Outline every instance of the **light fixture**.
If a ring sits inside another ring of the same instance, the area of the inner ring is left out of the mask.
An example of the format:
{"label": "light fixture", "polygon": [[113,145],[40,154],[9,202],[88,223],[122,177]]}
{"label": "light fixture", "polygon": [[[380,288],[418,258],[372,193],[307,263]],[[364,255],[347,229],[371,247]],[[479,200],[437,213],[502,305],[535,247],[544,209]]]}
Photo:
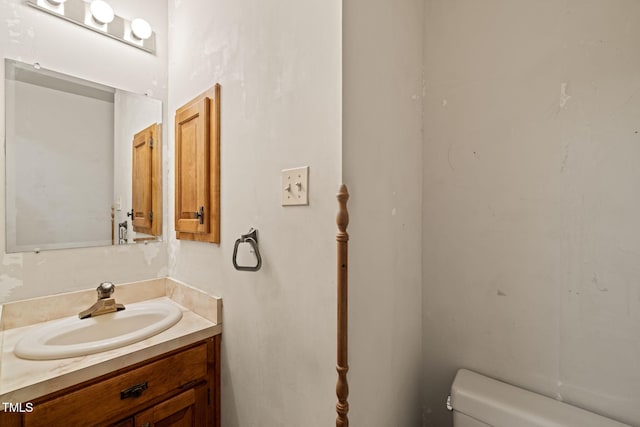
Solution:
{"label": "light fixture", "polygon": [[115,15],[113,10],[111,6],[106,2],[102,0],[93,0],[90,4],[90,10],[94,20],[98,23],[102,25],[108,24],[113,21]]}
{"label": "light fixture", "polygon": [[131,23],[131,28],[133,36],[140,40],[145,40],[149,38],[152,34],[152,30],[150,24],[146,20],[139,18],[134,18]]}
{"label": "light fixture", "polygon": [[145,19],[137,18],[132,20],[116,15],[113,8],[104,0],[22,0],[28,5],[39,10],[83,27],[87,29],[150,53],[154,55],[156,48],[156,35],[150,25]]}

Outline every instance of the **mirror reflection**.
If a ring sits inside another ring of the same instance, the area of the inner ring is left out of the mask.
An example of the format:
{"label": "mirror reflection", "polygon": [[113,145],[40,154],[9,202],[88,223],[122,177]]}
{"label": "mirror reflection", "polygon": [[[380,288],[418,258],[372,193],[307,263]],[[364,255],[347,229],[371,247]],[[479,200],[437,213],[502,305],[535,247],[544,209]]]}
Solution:
{"label": "mirror reflection", "polygon": [[162,112],[161,101],[16,61],[5,59],[6,163],[6,252],[35,251],[66,248],[114,245],[161,240],[162,222],[161,124]]}

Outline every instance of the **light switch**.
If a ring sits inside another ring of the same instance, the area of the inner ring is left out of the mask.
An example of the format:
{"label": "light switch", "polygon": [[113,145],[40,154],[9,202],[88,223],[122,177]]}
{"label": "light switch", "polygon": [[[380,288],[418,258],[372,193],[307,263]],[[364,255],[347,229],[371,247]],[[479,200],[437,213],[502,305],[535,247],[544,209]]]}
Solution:
{"label": "light switch", "polygon": [[308,184],[309,166],[282,170],[281,175],[281,202],[282,206],[301,205],[309,205],[308,193],[309,189]]}

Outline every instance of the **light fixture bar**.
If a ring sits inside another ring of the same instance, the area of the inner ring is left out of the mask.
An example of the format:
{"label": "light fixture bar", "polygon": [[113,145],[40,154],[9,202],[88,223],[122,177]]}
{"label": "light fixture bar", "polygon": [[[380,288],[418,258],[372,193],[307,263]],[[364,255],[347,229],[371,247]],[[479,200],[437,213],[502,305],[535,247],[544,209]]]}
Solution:
{"label": "light fixture bar", "polygon": [[103,24],[95,20],[91,12],[90,7],[91,1],[79,0],[67,0],[57,5],[52,3],[48,0],[26,0],[26,3],[30,6],[78,25],[122,42],[150,53],[155,54],[155,32],[151,31],[149,38],[141,39],[135,36],[132,32],[132,28],[131,21],[116,15],[111,22]]}

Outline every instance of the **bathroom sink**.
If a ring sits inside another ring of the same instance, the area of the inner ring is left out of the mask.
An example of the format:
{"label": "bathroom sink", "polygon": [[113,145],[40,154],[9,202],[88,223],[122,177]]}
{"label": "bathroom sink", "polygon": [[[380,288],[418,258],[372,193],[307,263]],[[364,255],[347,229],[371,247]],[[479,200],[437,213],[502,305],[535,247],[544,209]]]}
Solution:
{"label": "bathroom sink", "polygon": [[178,322],[182,317],[182,311],[178,306],[168,301],[149,301],[127,305],[125,310],[84,319],[80,319],[76,316],[53,321],[29,331],[18,341],[14,350],[15,355],[23,359],[46,360],[82,356],[122,347],[151,337],[169,328]]}

